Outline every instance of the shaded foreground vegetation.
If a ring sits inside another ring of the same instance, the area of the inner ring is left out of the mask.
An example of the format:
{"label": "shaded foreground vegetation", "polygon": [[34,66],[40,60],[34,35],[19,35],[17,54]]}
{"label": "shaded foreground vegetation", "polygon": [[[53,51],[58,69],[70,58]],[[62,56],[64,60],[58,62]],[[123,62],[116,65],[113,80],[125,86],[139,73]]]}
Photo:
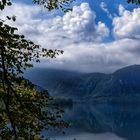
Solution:
{"label": "shaded foreground vegetation", "polygon": [[[40,57],[48,57],[53,58],[58,55],[64,52],[60,50],[53,50],[41,49],[40,46],[36,44],[30,40],[28,40],[22,35],[17,34],[18,29],[7,24],[5,20],[17,21],[15,16],[10,17],[7,15],[6,20],[2,19],[0,19],[0,138],[3,140],[18,140],[22,139],[29,140],[40,140],[47,139],[41,134],[42,130],[48,130],[49,126],[61,128],[69,126],[61,118],[61,114],[62,110],[61,110],[56,106],[50,104],[50,97],[46,91],[37,91],[34,87],[30,82],[23,78],[22,73],[23,75],[23,70],[33,67],[33,62],[40,62]],[[1,11],[5,9],[5,7],[9,6],[9,9],[12,4],[11,0],[2,0],[0,3],[0,9]],[[47,8],[51,7],[52,9],[56,7],[54,7],[48,3],[48,7]],[[38,1],[34,1],[35,3]],[[45,7],[45,3],[43,3]]]}

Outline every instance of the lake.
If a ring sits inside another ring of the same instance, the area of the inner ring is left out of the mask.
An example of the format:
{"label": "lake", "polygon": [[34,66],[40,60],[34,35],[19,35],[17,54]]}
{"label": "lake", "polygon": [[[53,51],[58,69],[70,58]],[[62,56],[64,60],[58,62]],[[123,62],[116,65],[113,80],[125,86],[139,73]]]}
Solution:
{"label": "lake", "polygon": [[64,119],[71,123],[71,127],[66,130],[65,129],[65,134],[62,134],[62,133],[58,131],[54,133],[54,130],[52,134],[50,131],[49,135],[51,138],[51,140],[75,140],[73,139],[80,140],[140,140],[140,102],[113,102],[111,103],[105,102],[103,103],[78,103],[73,105],[72,107],[65,109]]}

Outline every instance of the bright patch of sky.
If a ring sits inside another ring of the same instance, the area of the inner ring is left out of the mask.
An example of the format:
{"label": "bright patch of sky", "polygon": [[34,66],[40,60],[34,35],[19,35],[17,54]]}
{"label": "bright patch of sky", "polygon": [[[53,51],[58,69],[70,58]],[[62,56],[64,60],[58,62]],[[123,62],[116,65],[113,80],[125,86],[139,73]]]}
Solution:
{"label": "bright patch of sky", "polygon": [[25,34],[27,38],[32,40],[46,48],[60,49],[64,50],[64,54],[59,56],[55,59],[46,60],[42,60],[40,67],[49,67],[53,68],[73,70],[85,72],[92,72],[96,71],[101,72],[111,72],[121,67],[134,64],[140,64],[140,45],[140,7],[131,4],[127,4],[126,0],[119,0],[115,1],[111,0],[78,0],[73,3],[74,7],[71,11],[65,14],[59,11],[48,12],[46,10],[39,6],[32,5],[29,1],[25,0],[19,3],[19,1],[15,0],[15,1],[12,7],[8,8],[2,13],[0,13],[0,16],[4,18],[8,13],[13,14],[17,16],[17,21],[14,23],[9,23],[19,28],[19,33]]}

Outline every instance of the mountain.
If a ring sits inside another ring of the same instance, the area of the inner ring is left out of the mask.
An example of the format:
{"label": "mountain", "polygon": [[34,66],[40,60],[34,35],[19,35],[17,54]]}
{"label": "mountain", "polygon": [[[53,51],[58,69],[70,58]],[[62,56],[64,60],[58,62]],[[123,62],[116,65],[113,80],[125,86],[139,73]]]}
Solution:
{"label": "mountain", "polygon": [[87,74],[74,72],[58,70],[48,69],[50,70],[38,68],[39,69],[33,69],[25,73],[25,77],[32,81],[34,83],[48,90],[51,95],[56,96],[60,96],[73,99],[76,100],[99,98],[104,97],[104,98],[108,97],[115,98],[119,97],[123,98],[135,96],[135,97],[140,96],[140,65],[133,65],[118,70],[111,74],[95,73],[91,73]]}

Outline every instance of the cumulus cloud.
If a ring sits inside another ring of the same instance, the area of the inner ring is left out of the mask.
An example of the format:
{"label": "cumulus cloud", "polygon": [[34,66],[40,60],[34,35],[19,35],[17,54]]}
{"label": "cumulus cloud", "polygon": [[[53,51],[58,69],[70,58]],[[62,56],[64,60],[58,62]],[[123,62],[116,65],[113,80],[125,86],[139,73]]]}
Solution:
{"label": "cumulus cloud", "polygon": [[114,28],[113,31],[115,37],[120,38],[131,38],[140,39],[140,8],[136,8],[132,11],[129,11],[125,9],[121,4],[119,7],[119,16],[115,17],[113,20],[113,24]]}
{"label": "cumulus cloud", "polygon": [[105,2],[101,2],[100,4],[100,8],[107,14],[108,18],[112,19],[113,17],[111,13],[110,15],[109,9],[108,11],[107,4]]}
{"label": "cumulus cloud", "polygon": [[[96,16],[95,12],[91,10],[87,3],[83,3],[78,6],[74,6],[72,11],[69,12],[62,16],[55,16],[50,15],[47,11],[43,11],[40,7],[36,6],[15,3],[13,6],[7,9],[2,13],[0,13],[0,16],[4,18],[8,13],[11,15],[15,14],[17,17],[17,21],[14,23],[9,23],[19,28],[19,32],[26,35],[26,37],[32,40],[46,48],[64,49],[64,54],[59,56],[55,59],[46,60],[42,60],[41,67],[49,67],[63,69],[74,70],[84,72],[96,72],[94,71],[103,72],[111,72],[121,67],[128,65],[135,64],[133,63],[140,64],[140,58],[138,57],[140,54],[140,46],[139,48],[140,41],[138,38],[140,34],[139,29],[135,30],[135,25],[138,29],[140,20],[139,15],[139,8],[135,9],[131,12],[126,10],[121,6],[119,8],[119,16],[113,18],[113,32],[116,37],[116,40],[105,44],[102,40],[103,38],[108,36],[109,30],[103,22],[95,22]],[[41,16],[45,14],[45,17]]]}
{"label": "cumulus cloud", "polygon": [[109,31],[105,24],[100,22],[96,25],[95,21],[96,15],[90,8],[88,3],[83,3],[79,6],[74,6],[72,11],[67,13],[64,16],[62,20],[64,25],[63,29],[67,31],[70,35],[78,38],[85,39],[90,41],[91,40],[100,40],[102,37],[107,36],[108,36]]}
{"label": "cumulus cloud", "polygon": [[19,32],[23,33],[28,36],[31,36],[33,40],[34,35],[46,34],[49,36],[59,36],[68,36],[72,39],[76,41],[86,40],[89,41],[100,41],[101,39],[109,35],[109,31],[105,24],[101,22],[95,23],[96,14],[91,10],[88,3],[83,3],[79,6],[74,6],[72,10],[61,17],[59,16],[49,19],[41,19],[37,17],[38,13],[41,13],[41,8],[37,6],[33,7],[34,6],[28,6],[24,4],[14,4],[13,7],[6,9],[3,15],[3,16],[7,14],[8,13],[16,14],[17,18],[17,20],[16,24],[19,28]]}

